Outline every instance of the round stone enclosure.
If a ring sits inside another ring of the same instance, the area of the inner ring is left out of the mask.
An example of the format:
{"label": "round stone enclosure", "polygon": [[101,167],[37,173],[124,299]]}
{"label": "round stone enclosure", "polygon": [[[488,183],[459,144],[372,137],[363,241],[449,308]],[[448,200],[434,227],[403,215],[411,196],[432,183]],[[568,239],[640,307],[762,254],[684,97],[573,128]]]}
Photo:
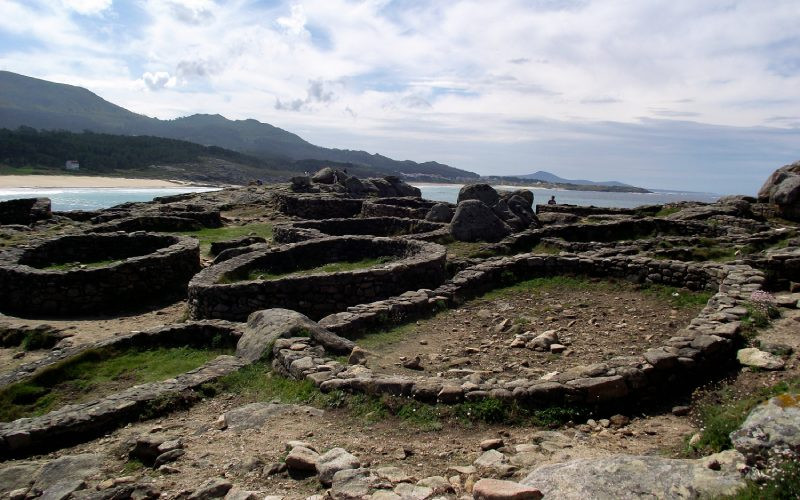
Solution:
{"label": "round stone enclosure", "polygon": [[33,247],[13,249],[0,254],[0,293],[3,297],[0,308],[3,312],[23,316],[68,316],[101,314],[131,310],[174,296],[184,295],[186,285],[200,267],[198,242],[192,238],[162,234],[142,233],[122,233],[104,234],[90,233],[65,236],[45,241]]}
{"label": "round stone enclosure", "polygon": [[330,236],[363,235],[388,237],[397,236],[404,236],[415,239],[422,239],[428,241],[435,241],[439,238],[446,238],[449,234],[446,224],[432,222],[416,219],[393,217],[370,217],[366,218],[344,218],[295,222],[289,224],[279,225],[274,228],[274,240],[279,243],[287,243],[303,241]]}
{"label": "round stone enclosure", "polygon": [[390,197],[364,201],[361,210],[361,217],[377,217],[381,216],[402,217],[424,219],[429,210],[438,202],[412,197]]}
{"label": "round stone enclosure", "polygon": [[[242,321],[253,311],[270,308],[284,308],[296,310],[314,319],[343,310],[353,305],[389,297],[412,289],[437,287],[445,280],[445,248],[440,245],[416,240],[359,236],[316,239],[248,253],[207,268],[193,278],[189,285],[189,310],[193,318],[216,318]],[[294,271],[307,270],[330,263],[349,262],[383,257],[394,258],[391,262],[378,264],[368,268],[349,271],[289,275],[275,279],[247,279],[252,271],[261,270],[271,273],[290,273]]]}

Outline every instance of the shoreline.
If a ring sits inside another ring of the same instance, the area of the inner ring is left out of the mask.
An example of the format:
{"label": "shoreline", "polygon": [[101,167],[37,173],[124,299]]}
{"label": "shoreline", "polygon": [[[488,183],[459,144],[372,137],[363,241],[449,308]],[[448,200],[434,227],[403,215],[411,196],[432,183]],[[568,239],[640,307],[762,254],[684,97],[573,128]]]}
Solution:
{"label": "shoreline", "polygon": [[172,180],[115,177],[56,175],[15,175],[0,175],[0,189],[5,188],[89,188],[168,188],[191,187],[216,187],[187,182]]}

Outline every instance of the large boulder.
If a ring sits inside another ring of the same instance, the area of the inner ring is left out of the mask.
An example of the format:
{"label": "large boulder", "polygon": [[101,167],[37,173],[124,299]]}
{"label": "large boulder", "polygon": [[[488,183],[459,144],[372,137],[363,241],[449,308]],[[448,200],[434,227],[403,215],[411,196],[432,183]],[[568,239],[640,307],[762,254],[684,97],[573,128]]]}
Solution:
{"label": "large boulder", "polygon": [[311,179],[314,183],[325,184],[334,184],[334,176],[335,172],[333,168],[328,167],[324,167],[318,171],[313,175]]}
{"label": "large boulder", "polygon": [[800,161],[786,165],[773,172],[758,192],[758,201],[764,203],[769,203],[775,205],[780,216],[792,220],[800,220]]}
{"label": "large boulder", "polygon": [[397,194],[395,196],[404,197],[421,197],[421,191],[419,188],[412,186],[399,178],[394,176],[388,176],[383,179],[390,184]]}
{"label": "large boulder", "polygon": [[459,204],[463,201],[468,200],[478,200],[490,207],[494,206],[500,199],[498,192],[488,184],[480,183],[475,184],[469,184],[462,187],[459,192],[457,201]]}
{"label": "large boulder", "polygon": [[408,184],[399,178],[394,176],[388,176],[384,178],[371,178],[364,181],[368,186],[368,190],[377,194],[378,197],[421,197],[421,190]]}
{"label": "large boulder", "polygon": [[[651,498],[709,498],[733,494],[745,485],[736,467],[743,462],[743,458],[737,451],[727,451],[705,459],[691,460],[672,459],[655,456],[614,455],[588,459],[576,459],[566,462],[539,466],[520,483],[540,490],[545,498],[574,499],[578,500],[598,498],[630,499]],[[719,470],[713,470],[707,466],[711,460],[717,461]]]}
{"label": "large boulder", "polygon": [[450,232],[455,239],[461,241],[480,241],[495,242],[512,233],[511,228],[502,220],[484,203],[478,200],[467,200],[459,203],[450,226]]}
{"label": "large boulder", "polygon": [[244,333],[237,344],[236,355],[252,362],[269,356],[272,346],[276,339],[281,338],[308,336],[329,350],[342,354],[349,354],[355,345],[352,341],[340,337],[329,331],[299,312],[286,309],[275,308],[253,312],[248,318]]}
{"label": "large boulder", "polygon": [[0,225],[20,224],[27,225],[40,220],[52,218],[51,205],[51,200],[48,198],[26,198],[24,199],[15,199],[4,201],[0,201]]}
{"label": "large boulder", "polygon": [[437,203],[429,210],[425,217],[425,220],[433,222],[449,223],[452,219],[455,211],[451,207],[444,203]]}
{"label": "large boulder", "polygon": [[772,398],[754,409],[739,429],[731,433],[730,437],[734,447],[746,456],[749,462],[758,462],[761,458],[765,458],[772,452],[778,452],[784,449],[800,449],[800,394],[784,394]]}

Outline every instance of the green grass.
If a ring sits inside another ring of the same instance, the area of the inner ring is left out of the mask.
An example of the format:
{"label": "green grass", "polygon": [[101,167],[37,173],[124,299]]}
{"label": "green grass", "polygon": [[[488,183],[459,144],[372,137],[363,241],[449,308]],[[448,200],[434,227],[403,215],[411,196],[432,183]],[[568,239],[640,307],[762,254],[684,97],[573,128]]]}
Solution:
{"label": "green grass", "polygon": [[326,395],[322,394],[310,381],[298,381],[273,375],[268,365],[258,362],[247,366],[212,383],[205,386],[204,390],[210,394],[223,393],[235,393],[255,401],[270,401],[276,399],[286,403],[299,403],[324,405],[327,401]]}
{"label": "green grass", "polygon": [[111,260],[106,260],[90,262],[76,262],[53,264],[41,269],[48,270],[60,271],[65,270],[75,270],[79,269],[83,266],[89,269],[109,266],[123,261],[126,259],[109,259]]}
{"label": "green grass", "polygon": [[537,278],[516,282],[516,278],[513,273],[507,272],[501,275],[501,281],[507,283],[514,283],[507,286],[490,291],[485,294],[480,298],[483,300],[494,300],[499,298],[503,298],[521,293],[528,293],[536,291],[546,291],[554,289],[585,290],[610,289],[623,287],[623,284],[607,281],[593,281],[584,277],[563,276],[563,275],[558,276]]}
{"label": "green grass", "polygon": [[223,350],[207,350],[184,347],[147,350],[96,349],[87,351],[76,358],[59,363],[26,381],[13,384],[0,391],[0,421],[8,421],[23,417],[41,415],[66,404],[72,404],[93,400],[133,385],[164,380],[198,367],[219,355],[228,352]]}
{"label": "green grass", "polygon": [[761,484],[751,480],[747,480],[747,486],[732,496],[721,497],[727,500],[795,500],[800,497],[800,461],[797,456],[780,461],[772,466],[769,472],[770,478],[765,483]]}
{"label": "green grass", "polygon": [[227,226],[219,228],[205,228],[195,231],[191,231],[177,232],[173,234],[195,237],[199,240],[201,252],[208,257],[211,243],[239,238],[247,236],[260,236],[264,238],[269,242],[272,238],[273,225],[268,223],[258,223],[239,226]]}
{"label": "green grass", "polygon": [[531,249],[530,253],[543,254],[547,254],[556,255],[563,251],[559,248],[545,243],[540,243]]}
{"label": "green grass", "polygon": [[508,402],[492,399],[465,402],[454,405],[430,405],[406,398],[384,395],[348,394],[338,391],[323,394],[309,381],[297,381],[274,375],[267,364],[258,362],[203,387],[207,395],[216,395],[222,393],[233,393],[252,401],[278,401],[284,403],[309,404],[317,407],[344,409],[352,416],[368,422],[395,419],[400,423],[424,431],[438,430],[450,424],[469,426],[479,423],[502,423],[522,425],[553,426],[588,415],[586,409],[579,407],[554,407],[543,409],[526,407],[515,401]]}
{"label": "green grass", "polygon": [[448,258],[486,258],[496,255],[495,253],[485,248],[488,244],[485,242],[469,242],[457,241],[451,236],[439,242],[446,247]]}
{"label": "green grass", "polygon": [[664,207],[653,215],[655,217],[665,217],[672,214],[679,212],[681,209],[678,207]]}
{"label": "green grass", "polygon": [[412,322],[366,334],[358,337],[357,340],[359,346],[367,350],[379,347],[387,346],[401,342],[411,333],[416,330],[417,326],[414,322]]}
{"label": "green grass", "polygon": [[231,282],[259,280],[273,280],[295,275],[306,275],[318,273],[329,273],[351,271],[361,269],[366,269],[391,262],[397,258],[384,256],[375,258],[367,258],[359,260],[349,261],[343,261],[328,263],[310,268],[297,268],[289,271],[281,272],[272,272],[266,269],[256,269],[249,271],[245,277],[239,279],[229,276],[223,281],[229,283]]}
{"label": "green grass", "polygon": [[701,438],[699,442],[687,451],[691,454],[698,454],[703,455],[730,449],[732,445],[729,434],[740,427],[752,409],[762,402],[774,396],[789,392],[797,392],[800,388],[800,378],[796,377],[745,395],[738,394],[732,386],[726,385],[708,394],[698,409],[702,430]]}
{"label": "green grass", "polygon": [[669,302],[671,306],[677,309],[703,307],[714,294],[709,291],[692,291],[685,289],[662,285],[651,284],[643,287],[643,292],[664,301]]}

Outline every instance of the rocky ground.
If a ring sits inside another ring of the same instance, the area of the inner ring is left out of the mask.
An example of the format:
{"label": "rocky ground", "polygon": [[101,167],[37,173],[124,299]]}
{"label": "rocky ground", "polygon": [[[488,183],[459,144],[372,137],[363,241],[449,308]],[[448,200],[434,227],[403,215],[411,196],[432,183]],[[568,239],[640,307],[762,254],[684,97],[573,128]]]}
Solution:
{"label": "rocky ground", "polygon": [[[289,447],[303,445],[320,453],[342,447],[381,480],[369,479],[387,490],[401,491],[400,498],[424,498],[436,496],[456,497],[467,493],[480,478],[493,477],[520,481],[536,468],[578,459],[591,460],[601,458],[607,461],[618,454],[660,457],[685,457],[685,440],[700,431],[696,411],[709,396],[703,390],[665,403],[645,414],[603,415],[549,429],[525,424],[493,424],[447,419],[434,426],[421,426],[408,419],[322,405],[310,406],[272,401],[256,402],[252,397],[228,392],[212,397],[187,410],[177,411],[159,419],[132,424],[90,442],[31,459],[9,461],[0,465],[0,477],[8,481],[0,491],[27,487],[28,478],[38,478],[41,487],[50,486],[59,478],[97,494],[110,493],[131,484],[161,492],[164,498],[187,498],[210,479],[236,490],[259,492],[255,499],[270,495],[290,499],[326,493],[316,474],[285,468]],[[800,362],[794,353],[782,371],[743,370],[725,382],[729,390],[744,397],[760,388],[800,376]],[[130,458],[131,442],[179,442],[176,460],[154,469]],[[784,316],[759,336],[762,342],[781,342],[800,351],[800,338],[797,334],[800,310],[784,310]],[[514,296],[466,306],[476,315],[486,308],[501,309],[510,304],[531,306]],[[622,291],[593,292],[594,305],[619,303]],[[580,292],[549,292],[551,301],[591,300]],[[60,459],[67,464],[44,477],[41,465]],[[645,307],[648,303],[635,291],[626,292],[644,302],[625,301],[628,308]],[[26,475],[8,475],[23,468],[31,473]],[[659,463],[649,466],[654,470],[663,465]]]}
{"label": "rocky ground", "polygon": [[[693,392],[666,396],[656,405],[613,413],[583,415],[573,421],[538,426],[526,419],[495,423],[443,414],[423,419],[391,410],[396,401],[351,397],[344,400],[298,391],[302,397],[263,396],[233,387],[224,388],[188,409],[178,409],[159,418],[140,421],[112,431],[102,437],[44,455],[0,462],[0,499],[26,500],[40,496],[47,500],[144,498],[253,500],[263,498],[363,498],[472,498],[491,491],[483,498],[538,498],[537,489],[547,498],[640,497],[668,491],[685,498],[724,493],[741,486],[746,464],[733,452],[707,457],[712,450],[687,447],[705,433],[704,409],[711,405],[733,405],[781,382],[800,382],[800,309],[784,308],[781,315],[751,343],[777,353],[784,366],[777,370],[746,368],[728,373]],[[550,286],[492,294],[396,331],[363,337],[357,341],[371,353],[367,362],[373,371],[408,374],[420,371],[462,378],[471,371],[492,372],[498,377],[539,376],[660,345],[695,316],[700,306],[676,307],[669,295],[649,293],[626,284],[582,283],[578,286]],[[151,310],[119,317],[37,320],[0,316],[8,328],[48,324],[63,336],[62,344],[80,345],[120,334],[184,320],[186,304],[178,302]],[[225,224],[271,223],[285,219],[263,208],[269,199],[262,187],[206,195],[201,201],[211,208],[224,207]],[[45,355],[49,351],[0,348],[0,369],[4,372]],[[485,483],[486,478],[508,479],[516,483]],[[343,469],[331,485],[333,471]],[[271,376],[265,369],[253,376]]]}
{"label": "rocky ground", "polygon": [[[449,377],[461,377],[476,372],[486,375],[493,373],[500,377],[540,377],[551,372],[563,372],[572,366],[598,363],[620,355],[633,355],[645,352],[648,348],[661,345],[694,317],[702,307],[698,305],[676,307],[670,297],[671,291],[662,291],[661,295],[620,282],[567,280],[563,281],[546,281],[540,286],[522,290],[517,287],[468,302],[458,309],[445,311],[431,319],[418,321],[412,327],[401,327],[392,332],[363,337],[357,342],[369,352],[368,365],[375,372],[408,374],[420,370]],[[694,295],[687,289],[673,293]]]}

